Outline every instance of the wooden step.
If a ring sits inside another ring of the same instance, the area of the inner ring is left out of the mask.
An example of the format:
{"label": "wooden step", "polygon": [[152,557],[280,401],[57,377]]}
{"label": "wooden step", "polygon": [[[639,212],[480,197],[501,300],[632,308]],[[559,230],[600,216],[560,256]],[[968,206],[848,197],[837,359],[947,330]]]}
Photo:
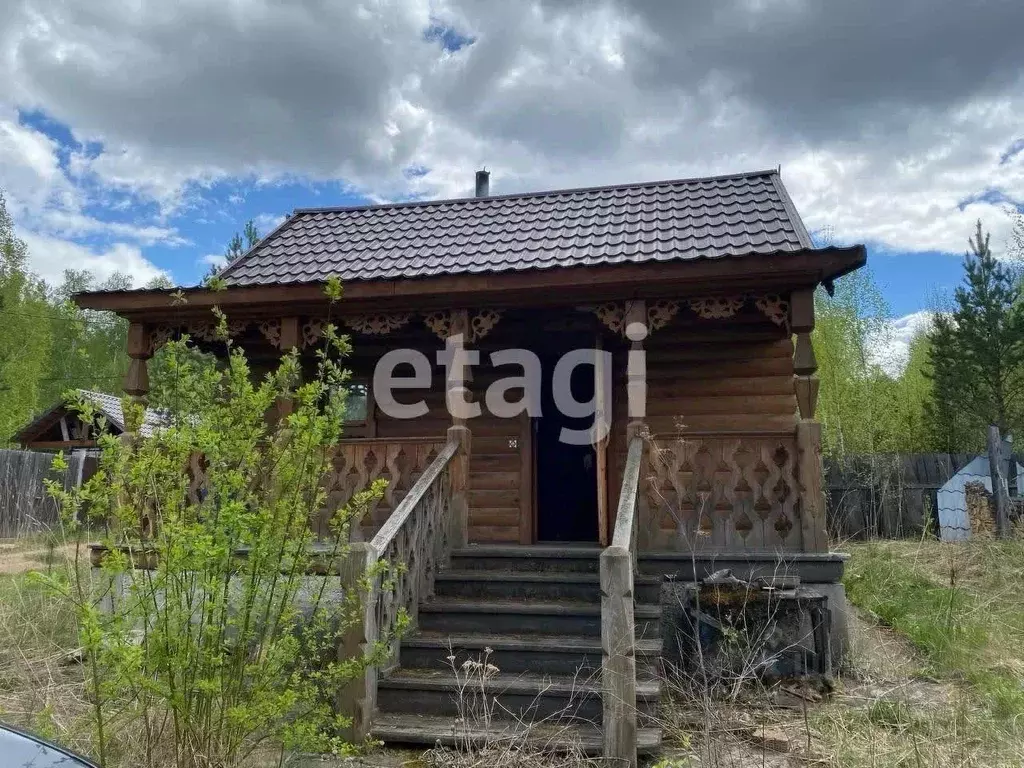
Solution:
{"label": "wooden step", "polygon": [[[602,650],[600,637],[571,635],[470,633],[450,634],[439,632],[419,632],[401,640],[401,667],[411,668],[446,669],[451,667],[450,655],[455,655],[455,665],[461,665],[466,659],[481,660],[485,657],[502,672],[526,672],[551,675],[593,674],[601,669]],[[652,680],[658,674],[662,643],[660,639],[638,640],[636,647],[637,672],[639,677]]]}
{"label": "wooden step", "polygon": [[[566,601],[556,602],[512,600],[489,600],[436,597],[420,605],[418,618],[420,630],[453,634],[476,633],[530,633],[564,635],[601,636],[601,607],[599,603]],[[656,639],[661,637],[660,620],[661,606],[640,604],[634,607],[636,638]]]}
{"label": "wooden step", "polygon": [[526,546],[520,545],[492,545],[480,544],[458,549],[452,553],[450,566],[451,570],[497,570],[536,571],[540,570],[584,572],[599,573],[601,548],[597,545],[576,545],[546,544]]}
{"label": "wooden step", "polygon": [[[595,572],[559,571],[547,569],[541,570],[509,570],[468,568],[442,571],[435,577],[435,593],[440,597],[495,599],[532,599],[556,601],[564,600],[598,602],[600,598],[600,575]],[[659,602],[662,579],[656,576],[637,576],[634,580],[634,595],[638,602],[655,604]]]}
{"label": "wooden step", "polygon": [[[497,699],[495,716],[525,722],[551,721],[584,722],[600,725],[603,711],[600,674],[572,676],[552,676],[528,673],[512,673],[496,672],[486,683],[487,695]],[[427,713],[439,715],[460,715],[460,691],[463,689],[461,709],[488,706],[476,696],[478,684],[476,675],[460,681],[452,670],[398,668],[378,682],[377,705],[382,713]],[[655,680],[637,681],[637,714],[650,722],[656,713],[661,685]]]}
{"label": "wooden step", "polygon": [[[461,746],[469,742],[477,745],[489,743],[505,746],[526,744],[545,751],[581,752],[593,758],[602,754],[602,734],[600,728],[589,724],[538,724],[528,727],[514,720],[492,720],[489,728],[473,722],[467,723],[455,717],[423,714],[389,713],[378,715],[373,721],[372,736],[389,744],[432,747],[439,743],[447,747]],[[656,727],[638,729],[638,753],[651,754],[657,752],[661,745],[661,732]]]}

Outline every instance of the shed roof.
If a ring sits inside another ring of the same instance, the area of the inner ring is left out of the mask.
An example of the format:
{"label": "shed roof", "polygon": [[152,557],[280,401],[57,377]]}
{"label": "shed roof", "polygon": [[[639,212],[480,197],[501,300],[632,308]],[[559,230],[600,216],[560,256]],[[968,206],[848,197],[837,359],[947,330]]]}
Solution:
{"label": "shed roof", "polygon": [[703,259],[798,252],[814,247],[775,169],[735,175],[463,199],[333,208],[300,209],[220,274],[229,286],[318,282],[335,275],[343,281],[380,280],[450,275],[510,272],[582,265],[586,266]]}
{"label": "shed roof", "polygon": [[[125,431],[124,415],[120,396],[82,389],[76,390],[79,396],[92,402],[118,434]],[[18,442],[24,444],[33,441],[70,411],[69,406],[64,402],[57,402],[20,430],[13,438]],[[158,429],[169,422],[165,412],[154,409],[146,409],[139,434],[144,437],[149,437]]]}
{"label": "shed roof", "polygon": [[[77,392],[83,397],[95,403],[97,407],[118,430],[124,431],[125,425],[121,396],[81,389]],[[167,425],[169,421],[166,413],[157,409],[147,408],[144,414],[143,421],[139,429],[139,434],[144,437],[151,436],[155,430]]]}

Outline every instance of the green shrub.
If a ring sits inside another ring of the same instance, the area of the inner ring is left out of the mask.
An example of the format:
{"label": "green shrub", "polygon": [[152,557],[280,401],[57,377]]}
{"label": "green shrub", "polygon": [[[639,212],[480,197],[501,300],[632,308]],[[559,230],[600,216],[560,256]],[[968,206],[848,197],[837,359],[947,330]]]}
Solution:
{"label": "green shrub", "polygon": [[[97,759],[106,766],[130,751],[133,764],[215,767],[249,764],[257,750],[346,751],[346,718],[333,711],[333,693],[383,655],[388,637],[358,659],[337,659],[338,638],[361,617],[360,594],[377,574],[368,574],[359,588],[340,592],[335,569],[313,574],[315,558],[336,565],[348,554],[349,526],[383,490],[380,482],[359,494],[333,517],[331,536],[314,547],[309,519],[325,506],[322,480],[343,419],[345,373],[337,362],[349,347],[329,326],[313,381],[300,382],[300,360],[293,350],[267,378],[254,383],[245,355],[226,340],[226,362],[221,366],[197,365],[184,340],[171,343],[165,352],[175,376],[167,428],[147,438],[103,437],[98,472],[77,491],[51,486],[68,531],[101,530],[102,560],[98,570],[89,570],[81,548],[67,576],[44,577],[49,588],[72,606],[85,659]],[[142,406],[125,401],[129,433],[141,424]],[[292,412],[277,421],[264,416],[286,399]],[[86,419],[94,417],[87,402],[77,404]],[[218,313],[223,339],[227,338],[225,318]]]}

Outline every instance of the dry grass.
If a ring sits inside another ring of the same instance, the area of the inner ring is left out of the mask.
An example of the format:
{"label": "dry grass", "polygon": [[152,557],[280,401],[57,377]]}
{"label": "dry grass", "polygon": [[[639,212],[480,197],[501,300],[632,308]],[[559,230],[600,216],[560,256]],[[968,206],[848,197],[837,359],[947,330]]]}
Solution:
{"label": "dry grass", "polygon": [[747,680],[741,699],[729,702],[699,689],[666,708],[666,741],[676,745],[665,765],[733,768],[741,766],[839,766],[855,768],[1005,766],[1024,766],[1024,541],[999,542],[981,537],[966,543],[945,544],[935,541],[887,541],[851,545],[846,585],[859,607],[851,612],[849,652],[835,694],[824,700],[797,690],[796,695]]}
{"label": "dry grass", "polygon": [[89,752],[88,730],[83,721],[87,706],[84,696],[84,679],[80,665],[66,663],[68,652],[76,647],[74,620],[66,606],[53,599],[30,572],[61,568],[66,551],[51,546],[42,537],[22,540],[0,540],[0,720],[33,730],[78,750]]}
{"label": "dry grass", "polygon": [[[848,578],[851,595],[862,607],[851,616],[851,647],[835,694],[823,701],[809,688],[766,687],[750,679],[735,698],[700,689],[676,690],[674,699],[663,704],[666,750],[655,764],[663,768],[718,768],[807,766],[896,767],[1024,766],[1024,593],[1024,542],[979,538],[959,545],[926,540],[852,544]],[[84,753],[91,753],[82,668],[65,662],[65,654],[76,645],[71,616],[28,574],[58,566],[69,553],[41,538],[24,541],[0,541],[0,719],[32,729]],[[392,756],[395,765],[532,768],[570,764],[590,765],[582,755],[566,755],[524,738],[535,729],[524,723],[522,734],[458,751],[437,748],[415,758]],[[486,716],[466,699],[468,722]]]}

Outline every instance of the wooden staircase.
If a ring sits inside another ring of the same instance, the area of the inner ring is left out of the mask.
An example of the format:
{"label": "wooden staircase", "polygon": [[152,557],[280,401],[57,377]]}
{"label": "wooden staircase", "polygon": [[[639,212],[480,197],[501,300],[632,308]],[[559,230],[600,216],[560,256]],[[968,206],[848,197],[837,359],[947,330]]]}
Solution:
{"label": "wooden staircase", "polygon": [[[453,551],[449,566],[435,577],[435,595],[419,604],[417,631],[402,639],[398,666],[380,678],[377,689],[377,709],[372,719],[372,735],[388,744],[429,746],[494,738],[536,738],[568,748],[574,744],[594,756],[602,753],[600,548],[593,546],[477,546]],[[634,583],[637,685],[638,751],[647,754],[659,748],[661,736],[655,720],[660,693],[658,672],[661,649],[659,578],[637,576]],[[468,660],[486,660],[500,670],[487,681],[487,694],[498,697],[490,727],[472,717],[459,722],[459,683],[451,666]]]}

